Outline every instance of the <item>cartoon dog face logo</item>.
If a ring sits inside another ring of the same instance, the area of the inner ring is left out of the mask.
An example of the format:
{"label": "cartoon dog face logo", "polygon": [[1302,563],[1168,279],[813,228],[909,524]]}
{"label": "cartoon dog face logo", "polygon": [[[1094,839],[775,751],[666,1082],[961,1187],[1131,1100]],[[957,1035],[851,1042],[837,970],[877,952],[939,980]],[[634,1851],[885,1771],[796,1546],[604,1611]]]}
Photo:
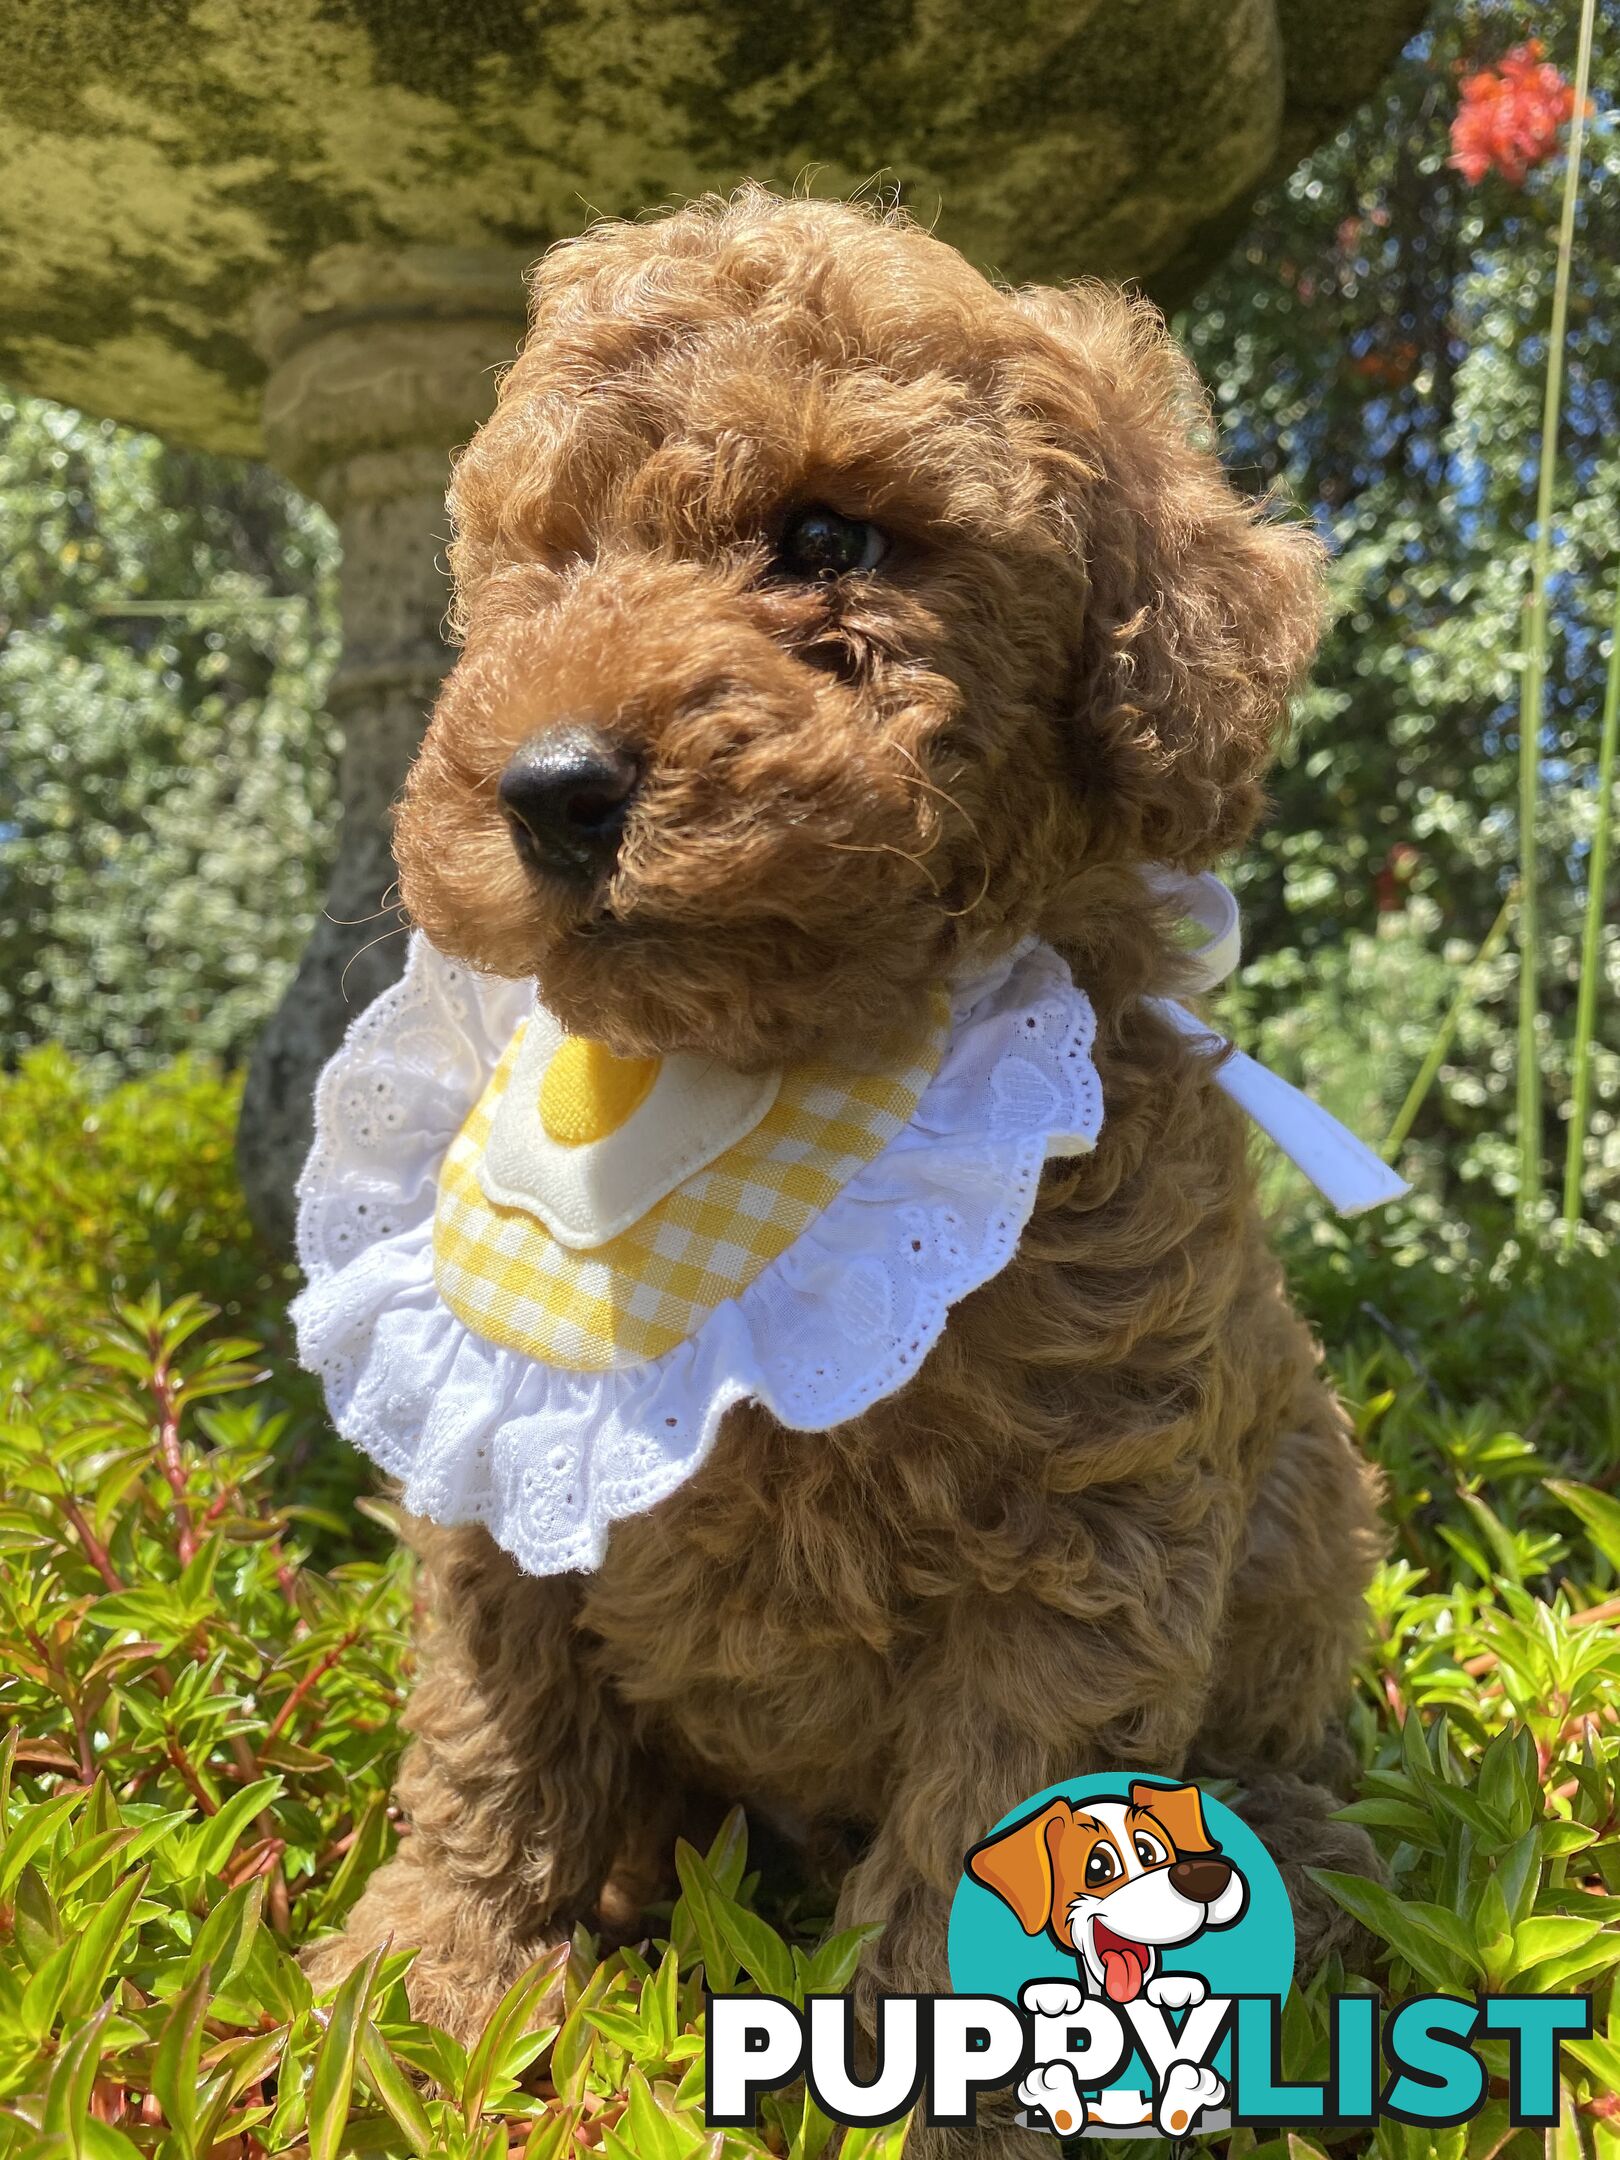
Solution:
{"label": "cartoon dog face logo", "polygon": [[1146,1990],[1156,1974],[1161,1950],[1187,1943],[1207,1929],[1230,1927],[1240,1919],[1248,1903],[1247,1881],[1209,1836],[1197,1787],[1131,1783],[1127,1797],[1093,1797],[1078,1806],[1062,1799],[984,1841],[967,1856],[967,1872],[1011,1908],[1027,1935],[1045,1932],[1074,1958],[1088,1991],[1124,2006]]}

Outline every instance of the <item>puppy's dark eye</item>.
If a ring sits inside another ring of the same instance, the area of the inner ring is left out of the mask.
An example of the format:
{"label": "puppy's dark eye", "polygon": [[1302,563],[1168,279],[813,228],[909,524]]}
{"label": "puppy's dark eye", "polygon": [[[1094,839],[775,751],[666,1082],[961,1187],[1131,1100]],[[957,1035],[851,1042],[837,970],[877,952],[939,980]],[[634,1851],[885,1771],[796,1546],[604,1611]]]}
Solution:
{"label": "puppy's dark eye", "polygon": [[1088,1888],[1095,1888],[1114,1879],[1120,1870],[1114,1853],[1107,1846],[1095,1846],[1087,1859],[1084,1874],[1085,1883]]}
{"label": "puppy's dark eye", "polygon": [[826,579],[875,568],[888,552],[888,539],[879,527],[867,521],[850,518],[825,505],[810,505],[789,514],[776,548],[776,568],[798,579]]}

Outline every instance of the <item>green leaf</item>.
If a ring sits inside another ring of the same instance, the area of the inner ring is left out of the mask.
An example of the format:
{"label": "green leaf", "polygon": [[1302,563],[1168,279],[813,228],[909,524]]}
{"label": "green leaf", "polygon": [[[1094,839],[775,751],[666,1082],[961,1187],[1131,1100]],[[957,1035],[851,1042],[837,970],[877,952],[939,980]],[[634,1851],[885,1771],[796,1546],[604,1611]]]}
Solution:
{"label": "green leaf", "polygon": [[1433,1818],[1420,1807],[1406,1802],[1376,1797],[1358,1800],[1334,1811],[1334,1819],[1394,1830],[1414,1843],[1429,1847],[1438,1843],[1438,1835]]}
{"label": "green leaf", "polygon": [[1612,1568],[1620,1573],[1620,1499],[1587,1486],[1560,1479],[1548,1478],[1544,1487],[1557,1497],[1580,1519],[1592,1540]]}
{"label": "green leaf", "polygon": [[[569,1946],[565,1943],[553,1947],[513,1983],[496,2007],[470,2055],[460,2097],[465,2121],[470,2129],[480,2117],[497,2071],[505,2069],[510,2050],[520,2037],[531,2036],[532,2021],[548,1994],[559,1991],[560,1978],[569,1958]],[[533,2053],[544,2043],[536,2037]]]}
{"label": "green leaf", "polygon": [[627,2106],[619,2131],[625,2150],[637,2160],[689,2160],[701,2141],[680,2134],[663,2109],[658,2105],[641,2070],[631,2068],[627,2082]]}
{"label": "green leaf", "polygon": [[788,2160],[817,2160],[832,2139],[837,2126],[822,2110],[806,2087],[804,2094],[800,2116],[789,2150]]}
{"label": "green leaf", "polygon": [[576,2151],[574,2133],[583,2112],[576,2103],[559,2102],[553,2104],[536,2122],[524,2147],[522,2160],[571,2160]]}
{"label": "green leaf", "polygon": [[882,1933],[880,1924],[865,1924],[830,1936],[816,1951],[809,1961],[804,1994],[838,1994],[844,1992],[854,1977],[864,1945]]}
{"label": "green leaf", "polygon": [[[220,2049],[211,2057],[211,2073],[201,2095],[198,2126],[198,2148],[208,2154],[218,2139],[227,2113],[248,2085],[259,2081],[275,2066],[282,2053],[284,2033],[274,2032],[268,2034],[250,2033]],[[239,2116],[234,2127],[240,2132],[243,2125]],[[269,2109],[262,2109],[260,2115],[268,2117]]]}
{"label": "green leaf", "polygon": [[1508,1827],[1511,1835],[1517,1837],[1541,1810],[1535,1751],[1528,1734],[1509,1728],[1498,1734],[1487,1747],[1479,1765],[1477,1789],[1481,1802]]}
{"label": "green leaf", "polygon": [[1532,1911],[1540,1881],[1545,1843],[1544,1828],[1539,1822],[1533,1824],[1501,1852],[1497,1860],[1496,1874],[1506,1907],[1510,1929],[1516,1930]]}
{"label": "green leaf", "polygon": [[736,1960],[762,1991],[796,2003],[800,1998],[791,1952],[778,1935],[759,1916],[731,1899],[719,1897],[714,1916]]}
{"label": "green leaf", "polygon": [[647,2028],[638,2012],[627,2009],[614,2009],[603,2006],[591,2006],[584,2011],[584,2017],[593,2029],[634,2058],[651,2060],[660,2053],[658,2035]]}
{"label": "green leaf", "polygon": [[357,1825],[351,1845],[321,1895],[312,1917],[322,1927],[336,1927],[382,1858],[390,1837],[389,1794],[384,1788],[372,1795]]}
{"label": "green leaf", "polygon": [[711,1992],[726,1993],[735,1986],[738,1962],[720,1918],[720,1908],[727,1897],[704,1859],[683,1839],[677,1841],[675,1852],[676,1866],[684,1903]]}
{"label": "green leaf", "polygon": [[97,1908],[75,1940],[63,2006],[68,2017],[85,2017],[100,1997],[125,1942],[126,1929],[149,1880],[149,1870],[144,1867],[121,1882],[105,1903]]}
{"label": "green leaf", "polygon": [[734,1897],[738,1892],[746,1870],[748,1846],[746,1815],[739,1805],[731,1809],[718,1830],[705,1857],[706,1865],[715,1884],[725,1896]]}
{"label": "green leaf", "polygon": [[[1573,1916],[1543,1915],[1530,1918],[1519,1925],[1513,1936],[1511,1973],[1521,1973],[1547,1959],[1564,1956],[1583,1948],[1602,1932],[1602,1922]],[[1620,1962],[1620,1939],[1612,1943],[1613,1956]]]}
{"label": "green leaf", "polygon": [[1508,1824],[1474,1792],[1459,1786],[1436,1784],[1430,1788],[1428,1797],[1433,1805],[1465,1823],[1490,1847],[1498,1846],[1508,1834]]}
{"label": "green leaf", "polygon": [[219,1900],[196,1935],[183,1969],[187,1981],[206,1965],[211,1971],[214,1990],[222,1993],[241,1970],[253,1952],[261,1920],[264,1886],[261,1878],[236,1887]]}
{"label": "green leaf", "polygon": [[643,2003],[657,2031],[660,2052],[665,2054],[673,2046],[680,2031],[679,1997],[680,1993],[679,1963],[673,1949],[666,1949],[651,1987],[644,1990]]}
{"label": "green leaf", "polygon": [[10,1901],[22,1869],[51,1842],[62,1827],[79,1809],[87,1796],[82,1789],[73,1789],[29,1808],[0,1848],[0,1903]]}
{"label": "green leaf", "polygon": [[65,2039],[51,2069],[46,2088],[40,2126],[46,2135],[65,2135],[75,2156],[83,2152],[82,2126],[89,2120],[91,2096],[104,2047],[106,2028],[114,2006],[107,2002]]}
{"label": "green leaf", "polygon": [[24,2033],[36,2043],[44,2040],[54,2025],[68,1986],[75,1944],[70,1940],[54,1948],[30,1977],[23,1991],[17,2022]]}
{"label": "green leaf", "polygon": [[741,1966],[762,1990],[796,2001],[796,1976],[789,1948],[759,1917],[723,1893],[695,1849],[681,1841],[677,1846],[677,1868],[701,1949],[711,1988],[720,1993],[733,1984],[736,1967]]}
{"label": "green leaf", "polygon": [[1620,1942],[1613,1933],[1606,1931],[1584,1946],[1555,1956],[1515,1974],[1515,1992],[1550,1994],[1577,1989],[1595,1976],[1613,1972],[1620,1964]]}
{"label": "green leaf", "polygon": [[195,1830],[184,1847],[184,1863],[189,1877],[196,1878],[223,1872],[249,1824],[282,1795],[286,1782],[278,1776],[257,1779],[235,1793]]}
{"label": "green leaf", "polygon": [[200,2160],[197,2141],[198,2071],[204,2018],[206,2014],[210,1977],[205,1968],[178,1996],[159,2030],[151,2074],[154,2093],[171,2128],[183,2160]]}
{"label": "green leaf", "polygon": [[1450,1984],[1452,1975],[1435,1953],[1437,1948],[1476,1973],[1483,1969],[1470,1934],[1458,1916],[1436,1905],[1396,1897],[1391,1891],[1367,1878],[1311,1868],[1309,1872],[1340,1904],[1424,1978],[1444,1987]]}
{"label": "green leaf", "polygon": [[80,2124],[81,2149],[85,2160],[147,2160],[140,2148],[119,2129],[91,2117]]}
{"label": "green leaf", "polygon": [[1492,1987],[1501,1986],[1513,1964],[1512,1922],[1499,1874],[1492,1874],[1485,1882],[1476,1902],[1473,1918],[1473,1936],[1486,1978]]}
{"label": "green leaf", "polygon": [[359,2045],[365,2078],[417,2154],[432,2153],[435,2142],[434,2126],[414,2085],[397,2063],[374,2024],[368,2019],[362,2022]]}
{"label": "green leaf", "polygon": [[611,1978],[610,1966],[602,1963],[593,1971],[564,2022],[553,2047],[551,2066],[552,2080],[559,2094],[570,2099],[581,2098],[599,2035],[589,2018],[608,1991]]}
{"label": "green leaf", "polygon": [[53,1886],[59,1901],[90,1885],[91,1879],[116,1860],[118,1873],[125,1873],[148,1854],[172,1838],[175,1831],[190,1822],[190,1815],[179,1811],[164,1814],[144,1824],[122,1825],[86,1842],[64,1858],[54,1874]]}
{"label": "green leaf", "polygon": [[380,1945],[347,1975],[335,1993],[312,2061],[308,2092],[307,2125],[310,2160],[335,2160],[343,2147],[361,2033],[373,1980],[388,1946]]}

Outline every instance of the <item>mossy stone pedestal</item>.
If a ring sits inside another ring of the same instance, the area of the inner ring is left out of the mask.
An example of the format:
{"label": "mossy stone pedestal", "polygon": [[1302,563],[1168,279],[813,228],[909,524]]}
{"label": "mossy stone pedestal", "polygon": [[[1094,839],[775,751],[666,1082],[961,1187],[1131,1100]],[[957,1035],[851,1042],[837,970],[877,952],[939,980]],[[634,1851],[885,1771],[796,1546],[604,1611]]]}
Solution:
{"label": "mossy stone pedestal", "polygon": [[291,991],[262,1037],[246,1097],[239,1152],[258,1219],[285,1242],[315,1074],[348,1020],[398,968],[402,940],[372,944],[390,879],[385,814],[442,673],[442,493],[449,452],[477,426],[522,332],[522,266],[593,213],[627,214],[744,178],[841,194],[881,181],[983,266],[1016,281],[1093,273],[1135,279],[1174,302],[1230,241],[1258,187],[1337,126],[1423,19],[1422,0],[1029,0],[878,0],[788,8],[744,0],[232,0],[15,0],[0,28],[0,380],[216,451],[267,456],[330,507],[342,531],[345,656],[331,693],[344,734],[342,844],[327,905]]}

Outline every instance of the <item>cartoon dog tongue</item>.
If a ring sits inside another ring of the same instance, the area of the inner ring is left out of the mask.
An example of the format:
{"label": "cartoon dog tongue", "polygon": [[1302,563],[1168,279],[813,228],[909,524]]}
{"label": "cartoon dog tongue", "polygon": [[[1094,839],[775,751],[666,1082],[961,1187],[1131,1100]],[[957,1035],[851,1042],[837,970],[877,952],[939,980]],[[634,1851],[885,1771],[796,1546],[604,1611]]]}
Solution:
{"label": "cartoon dog tongue", "polygon": [[1144,1948],[1119,1936],[1099,1923],[1095,1931],[1094,1943],[1103,1968],[1105,1992],[1111,2001],[1124,2005],[1138,1996],[1146,1978],[1148,1955]]}

